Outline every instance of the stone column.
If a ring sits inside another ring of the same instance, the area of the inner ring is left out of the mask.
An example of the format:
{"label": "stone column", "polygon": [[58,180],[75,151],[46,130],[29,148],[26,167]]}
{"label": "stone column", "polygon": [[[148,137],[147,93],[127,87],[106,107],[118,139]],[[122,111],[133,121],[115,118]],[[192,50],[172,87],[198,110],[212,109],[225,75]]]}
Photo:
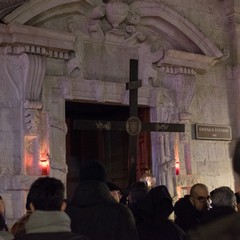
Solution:
{"label": "stone column", "polygon": [[24,152],[24,160],[25,164],[23,172],[29,175],[41,175],[40,157],[48,161],[49,145],[48,138],[44,137],[44,144],[41,139],[42,128],[45,127],[46,129],[46,125],[41,126],[42,118],[41,112],[42,106],[41,96],[43,83],[44,78],[46,70],[46,60],[45,56],[38,55],[34,54],[23,54],[22,59],[24,64],[23,73],[23,98],[24,104],[23,108],[24,120],[24,145],[25,143]]}

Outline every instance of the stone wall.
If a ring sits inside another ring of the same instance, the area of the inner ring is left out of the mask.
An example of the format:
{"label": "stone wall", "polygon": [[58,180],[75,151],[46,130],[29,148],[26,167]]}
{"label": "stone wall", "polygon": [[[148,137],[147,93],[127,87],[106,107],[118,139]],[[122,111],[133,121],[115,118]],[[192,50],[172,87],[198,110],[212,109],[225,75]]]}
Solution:
{"label": "stone wall", "polygon": [[[153,172],[157,178],[157,184],[166,184],[174,198],[187,191],[193,183],[202,182],[209,186],[210,190],[221,185],[226,185],[234,188],[234,181],[231,166],[231,157],[234,141],[196,140],[194,127],[196,123],[231,125],[234,139],[239,136],[237,122],[239,114],[235,114],[238,85],[238,60],[232,49],[238,40],[232,17],[235,10],[228,1],[187,0],[183,1],[172,0],[156,1],[132,1],[128,4],[123,4],[123,9],[132,11],[119,13],[120,18],[115,21],[114,14],[110,11],[105,15],[106,6],[110,8],[112,3],[106,5],[94,0],[79,2],[69,0],[69,6],[63,0],[57,1],[32,1],[5,17],[4,22],[9,25],[0,27],[4,37],[0,41],[1,46],[15,47],[11,54],[5,54],[8,48],[4,48],[0,57],[5,65],[1,65],[0,88],[0,151],[3,161],[0,192],[7,201],[7,219],[11,222],[24,213],[24,203],[27,191],[33,180],[41,175],[38,164],[43,160],[47,160],[50,166],[49,174],[66,182],[67,168],[65,158],[66,152],[65,139],[67,131],[65,121],[65,100],[93,101],[100,103],[128,104],[128,95],[125,89],[125,84],[129,68],[123,59],[139,58],[139,75],[144,84],[139,90],[139,104],[151,107],[151,121],[163,122],[186,123],[186,132],[182,134],[168,133],[151,133]],[[180,174],[176,176],[175,171],[176,160],[180,160]],[[28,168],[26,158],[35,163]],[[236,37],[233,44],[232,36]]]}

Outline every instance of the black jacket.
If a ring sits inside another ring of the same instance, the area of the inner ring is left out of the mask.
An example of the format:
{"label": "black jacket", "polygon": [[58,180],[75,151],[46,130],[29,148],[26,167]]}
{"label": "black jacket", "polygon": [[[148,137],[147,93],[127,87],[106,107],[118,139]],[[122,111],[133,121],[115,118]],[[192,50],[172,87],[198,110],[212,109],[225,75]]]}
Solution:
{"label": "black jacket", "polygon": [[178,226],[175,223],[168,219],[169,216],[173,211],[172,199],[165,185],[161,185],[154,188],[150,190],[146,197],[139,206],[138,213],[141,217],[137,223],[137,227],[139,235],[139,240],[157,240],[161,239],[166,240],[185,240],[186,238],[185,232]]}
{"label": "black jacket", "polygon": [[175,219],[175,223],[179,226],[186,232],[189,230],[198,226],[202,223],[202,216],[201,212],[200,212],[194,208],[190,201],[190,197],[189,195],[185,195],[184,198],[181,198],[175,203],[174,207]]}
{"label": "black jacket", "polygon": [[207,223],[220,219],[232,214],[236,214],[237,212],[233,207],[227,206],[213,206],[210,210],[206,212],[202,219],[202,221],[204,224]]}
{"label": "black jacket", "polygon": [[131,212],[127,207],[123,205],[116,202],[112,197],[106,184],[102,182],[94,181],[83,181],[76,189],[72,201],[68,205],[66,212],[71,218],[71,227],[73,232],[77,233],[82,234],[88,237],[92,240],[134,240],[138,239],[135,221]]}

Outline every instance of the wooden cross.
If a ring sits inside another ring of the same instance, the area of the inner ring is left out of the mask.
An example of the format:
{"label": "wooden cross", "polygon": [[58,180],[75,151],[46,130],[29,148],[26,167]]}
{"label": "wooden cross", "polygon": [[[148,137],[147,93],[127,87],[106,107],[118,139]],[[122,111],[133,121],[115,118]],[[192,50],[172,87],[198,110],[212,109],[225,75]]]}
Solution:
{"label": "wooden cross", "polygon": [[130,81],[126,85],[126,89],[129,90],[129,117],[126,122],[120,121],[110,121],[94,120],[96,121],[88,120],[74,120],[74,129],[82,129],[87,130],[100,129],[110,131],[126,131],[129,135],[128,165],[129,173],[129,184],[130,184],[136,181],[136,171],[137,153],[138,137],[139,133],[144,131],[148,132],[152,131],[157,132],[185,132],[185,124],[163,123],[152,123],[154,122],[146,123],[142,123],[138,118],[138,89],[142,84],[141,80],[138,80],[138,60],[130,59]]}

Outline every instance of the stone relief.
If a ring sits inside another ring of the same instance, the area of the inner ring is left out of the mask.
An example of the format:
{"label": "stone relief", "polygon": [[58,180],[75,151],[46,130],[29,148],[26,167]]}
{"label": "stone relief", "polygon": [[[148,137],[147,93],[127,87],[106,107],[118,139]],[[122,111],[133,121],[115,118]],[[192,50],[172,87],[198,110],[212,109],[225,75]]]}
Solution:
{"label": "stone relief", "polygon": [[157,70],[153,68],[153,63],[157,62],[158,61],[162,58],[164,53],[162,48],[161,48],[157,51],[153,53],[151,51],[151,47],[148,43],[144,42],[139,48],[138,52],[139,58],[139,73],[141,80],[142,78],[143,85],[150,85],[148,84],[154,85],[154,81],[155,83],[157,78],[158,80],[158,75]]}
{"label": "stone relief", "polygon": [[24,113],[25,122],[26,128],[26,130],[28,130],[30,134],[33,133],[37,133],[40,127],[40,114],[39,110],[33,109],[26,109]]}
{"label": "stone relief", "polygon": [[24,105],[25,111],[24,116],[25,118],[26,128],[31,134],[36,133],[40,125],[40,113],[39,111],[42,107],[41,97],[43,82],[45,74],[46,68],[46,58],[40,55],[26,54],[22,54],[22,60],[24,64],[23,73],[24,93],[24,98],[25,102]]}
{"label": "stone relief", "polygon": [[1,70],[0,82],[1,84],[0,93],[0,107],[15,107],[19,106],[21,97],[20,98],[20,94],[21,82],[18,81],[18,77],[22,70],[22,64],[21,60],[18,56],[8,54],[0,56],[1,62],[4,63],[0,66]]}

